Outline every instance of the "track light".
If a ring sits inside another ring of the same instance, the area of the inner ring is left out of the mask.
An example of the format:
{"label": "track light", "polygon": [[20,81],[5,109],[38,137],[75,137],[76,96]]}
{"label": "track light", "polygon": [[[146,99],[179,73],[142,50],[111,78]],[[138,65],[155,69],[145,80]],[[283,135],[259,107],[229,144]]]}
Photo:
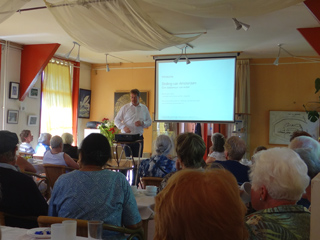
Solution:
{"label": "track light", "polygon": [[187,56],[186,51],[187,46],[186,45],[185,49],[186,63],[186,64],[190,64],[190,61]]}
{"label": "track light", "polygon": [[73,46],[71,50],[67,53],[66,58],[68,59],[69,58],[71,53],[75,46],[75,43],[77,42],[73,42]]}
{"label": "track light", "polygon": [[106,55],[106,72],[109,72],[110,71],[108,62],[107,58],[108,54],[104,54]]}
{"label": "track light", "polygon": [[177,57],[174,61],[174,63],[178,63],[180,59],[183,54],[183,48],[182,51],[180,55],[180,56]]}
{"label": "track light", "polygon": [[69,59],[71,53],[75,47],[75,45],[78,45],[78,52],[77,57],[75,61],[78,62],[80,62],[80,44],[78,44],[78,43],[74,41],[73,44],[73,46],[71,50],[67,53],[66,58]]}
{"label": "track light", "polygon": [[237,20],[236,18],[232,18],[234,22],[236,30],[240,30],[241,28],[245,30],[246,32],[250,27],[250,25],[248,24],[246,24]]}
{"label": "track light", "polygon": [[274,65],[278,66],[279,64],[279,60],[281,51],[282,47],[281,49],[282,44],[278,44],[279,49],[277,58],[276,59],[273,64]]}

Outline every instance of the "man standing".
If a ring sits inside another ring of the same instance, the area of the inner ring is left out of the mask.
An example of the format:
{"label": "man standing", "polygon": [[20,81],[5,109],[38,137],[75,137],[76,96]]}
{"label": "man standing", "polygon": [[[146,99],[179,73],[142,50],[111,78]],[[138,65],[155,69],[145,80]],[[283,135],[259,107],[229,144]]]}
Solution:
{"label": "man standing", "polygon": [[[120,129],[122,133],[140,134],[140,138],[142,141],[142,148],[140,154],[141,158],[143,151],[143,129],[149,127],[152,121],[147,107],[143,104],[139,103],[140,93],[138,89],[131,89],[130,94],[131,102],[123,106],[118,113],[114,121],[116,126]],[[128,144],[131,149],[133,157],[139,157],[139,143],[134,143],[132,144]],[[125,147],[126,156],[130,156],[130,151]]]}

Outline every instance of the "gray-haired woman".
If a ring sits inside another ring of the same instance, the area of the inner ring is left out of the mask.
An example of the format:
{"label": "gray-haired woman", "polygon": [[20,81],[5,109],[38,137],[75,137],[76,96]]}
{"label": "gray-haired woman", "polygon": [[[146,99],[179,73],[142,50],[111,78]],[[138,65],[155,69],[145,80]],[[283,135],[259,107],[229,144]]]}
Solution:
{"label": "gray-haired woman", "polygon": [[140,178],[143,177],[149,176],[154,177],[163,177],[167,174],[171,172],[175,172],[176,170],[175,165],[175,161],[171,160],[169,156],[170,153],[173,148],[173,143],[171,139],[166,135],[161,135],[156,139],[155,146],[155,150],[156,154],[154,155],[149,159],[148,159],[141,161],[141,163],[139,167],[139,171],[138,173]]}

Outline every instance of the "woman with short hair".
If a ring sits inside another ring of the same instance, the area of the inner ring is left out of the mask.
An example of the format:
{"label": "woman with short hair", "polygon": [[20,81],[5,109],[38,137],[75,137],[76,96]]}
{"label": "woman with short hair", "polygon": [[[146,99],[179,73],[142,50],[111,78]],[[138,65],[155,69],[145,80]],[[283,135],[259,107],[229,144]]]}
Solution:
{"label": "woman with short hair", "polygon": [[[49,216],[54,216],[81,219],[90,220],[100,220],[108,224],[119,226],[124,226],[128,228],[137,228],[141,226],[141,219],[133,193],[129,184],[124,175],[121,173],[103,169],[107,162],[111,157],[111,151],[108,139],[102,135],[97,133],[92,133],[83,140],[80,151],[80,158],[79,158],[81,169],[73,171],[69,173],[61,175],[55,184],[49,206]],[[119,234],[114,232],[104,232],[104,237]]]}
{"label": "woman with short hair", "polygon": [[63,152],[64,152],[70,156],[71,158],[78,159],[78,148],[79,147],[75,146],[70,145],[73,143],[74,139],[73,140],[73,135],[69,133],[63,133],[61,137],[63,141]]}
{"label": "woman with short hair", "polygon": [[150,177],[163,177],[167,174],[176,171],[175,165],[175,161],[171,160],[170,158],[170,154],[173,148],[173,144],[171,139],[169,136],[165,135],[159,135],[156,140],[155,143],[155,150],[156,154],[154,155],[149,159],[142,160],[139,166],[139,171],[138,173],[140,178],[149,176]]}
{"label": "woman with short hair", "polygon": [[50,142],[52,135],[49,133],[41,133],[38,139],[38,143],[35,149],[36,155],[41,156],[43,156],[46,151],[50,150]]}
{"label": "woman with short hair", "polygon": [[206,163],[209,164],[217,160],[220,161],[225,161],[226,159],[224,151],[225,138],[224,137],[221,133],[213,133],[211,137],[212,146],[210,148],[210,152],[206,160]]}
{"label": "woman with short hair", "polygon": [[19,152],[34,154],[35,152],[35,151],[30,143],[33,141],[33,135],[32,135],[30,130],[23,130],[20,134],[20,138],[22,143],[19,146]]}
{"label": "woman with short hair", "polygon": [[250,227],[250,231],[251,239],[309,239],[310,227],[310,212],[301,206],[295,204],[301,197],[309,183],[310,179],[307,174],[307,167],[299,155],[292,150],[287,148],[274,148],[265,151],[261,151],[254,155],[255,160],[251,170],[250,177],[252,182],[251,197],[252,206],[257,212],[247,216],[247,223]]}

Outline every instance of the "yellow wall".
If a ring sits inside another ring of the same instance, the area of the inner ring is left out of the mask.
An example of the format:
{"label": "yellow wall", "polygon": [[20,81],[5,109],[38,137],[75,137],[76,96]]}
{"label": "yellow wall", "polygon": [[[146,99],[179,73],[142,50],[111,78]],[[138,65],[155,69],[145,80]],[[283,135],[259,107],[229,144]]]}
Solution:
{"label": "yellow wall", "polygon": [[[153,120],[154,104],[154,78],[155,74],[154,63],[137,63],[133,64],[110,65],[110,72],[105,72],[105,65],[92,65],[91,80],[92,99],[91,100],[91,112],[90,121],[100,121],[104,118],[114,119],[114,92],[119,91],[129,90],[136,88],[142,91],[149,91],[149,111]],[[144,152],[151,152],[152,136],[152,126],[144,130]],[[101,68],[103,70],[93,70]]]}
{"label": "yellow wall", "polygon": [[[317,101],[319,94],[315,94],[314,82],[316,78],[320,77],[320,63],[294,64],[281,65],[281,63],[292,62],[302,62],[304,60],[287,58],[286,59],[280,58],[280,63],[278,67],[272,64],[275,59],[272,59],[255,59],[250,61],[251,89],[251,115],[250,138],[250,153],[252,154],[254,148],[260,145],[263,145],[269,148],[279,146],[286,146],[284,145],[269,145],[269,111],[304,111],[303,104],[305,104],[309,101]],[[254,65],[256,64],[269,64],[267,65]]]}

